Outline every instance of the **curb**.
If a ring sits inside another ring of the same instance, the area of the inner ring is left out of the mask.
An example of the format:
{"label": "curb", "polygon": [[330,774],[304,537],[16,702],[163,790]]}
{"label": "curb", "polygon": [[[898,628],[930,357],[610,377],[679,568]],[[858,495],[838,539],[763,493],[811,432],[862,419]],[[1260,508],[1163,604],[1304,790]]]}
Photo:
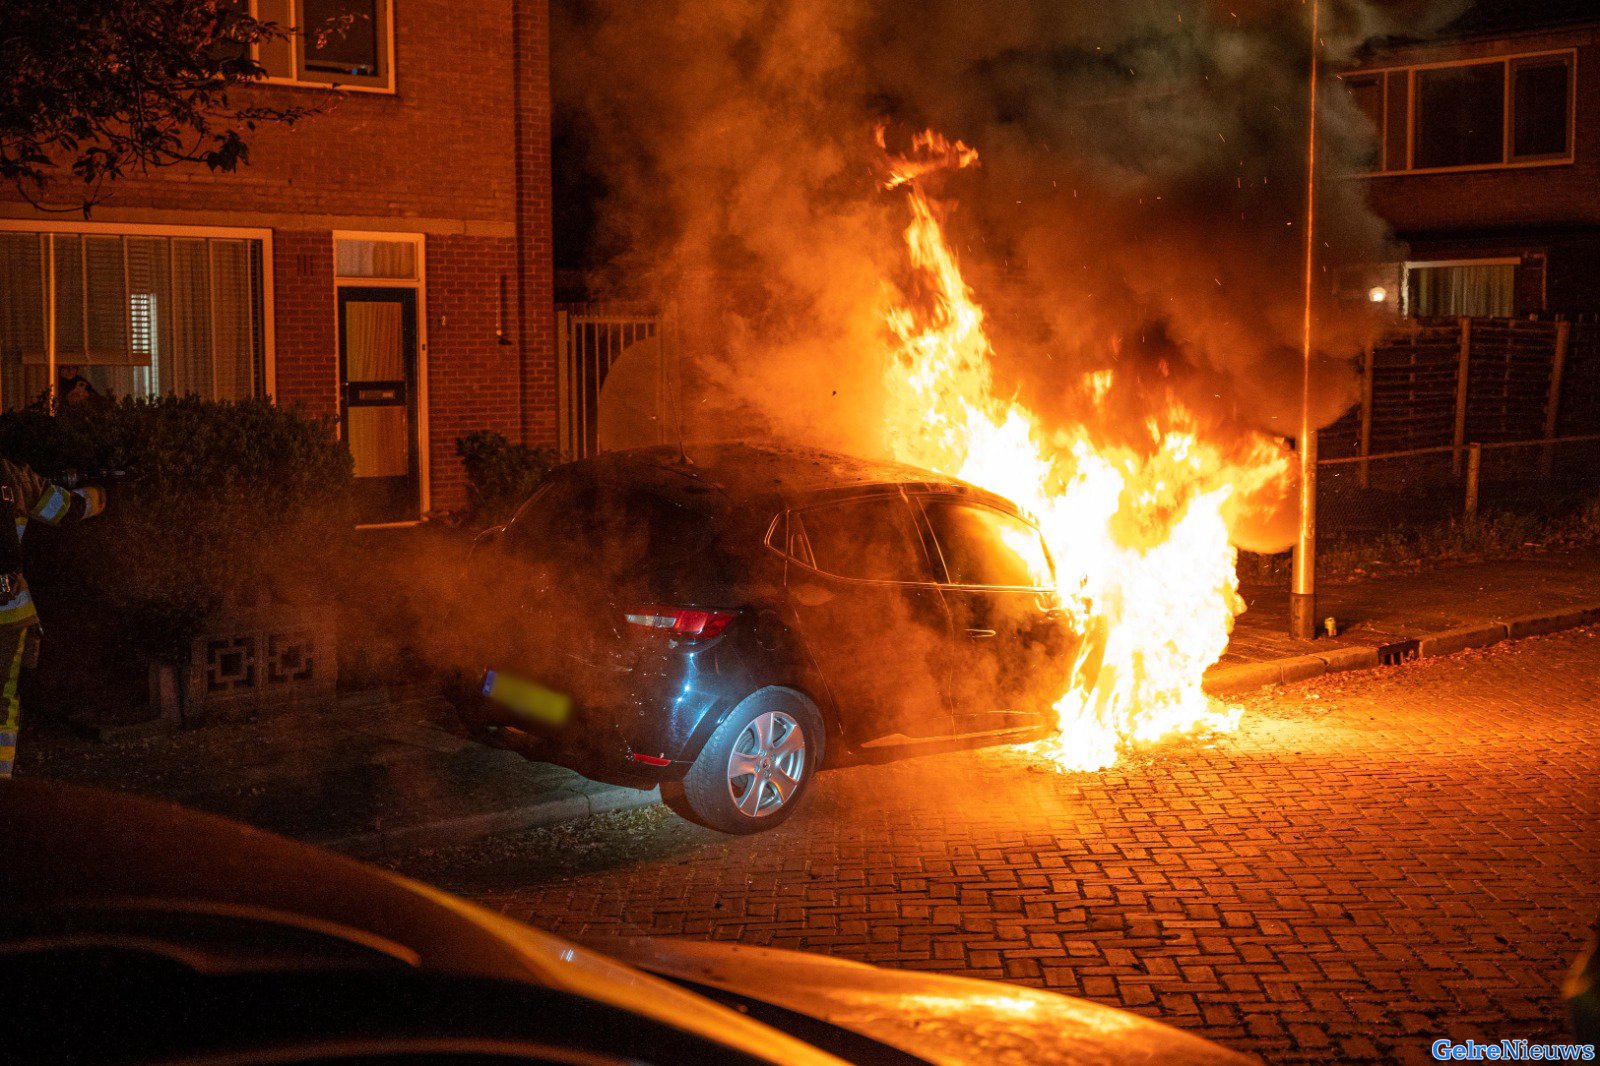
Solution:
{"label": "curb", "polygon": [[1504,641],[1574,629],[1600,622],[1600,603],[1545,613],[1516,616],[1505,620],[1441,631],[1374,647],[1344,647],[1266,662],[1241,664],[1212,671],[1203,679],[1204,690],[1211,695],[1240,694],[1270,685],[1305,680],[1326,674],[1380,667],[1490,646]]}
{"label": "curb", "polygon": [[580,820],[604,813],[650,806],[662,802],[658,788],[647,791],[617,786],[604,786],[592,792],[568,792],[519,807],[463,815],[389,829],[378,829],[336,837],[313,839],[311,843],[355,858],[372,859],[391,853],[453,846],[500,834],[550,826]]}

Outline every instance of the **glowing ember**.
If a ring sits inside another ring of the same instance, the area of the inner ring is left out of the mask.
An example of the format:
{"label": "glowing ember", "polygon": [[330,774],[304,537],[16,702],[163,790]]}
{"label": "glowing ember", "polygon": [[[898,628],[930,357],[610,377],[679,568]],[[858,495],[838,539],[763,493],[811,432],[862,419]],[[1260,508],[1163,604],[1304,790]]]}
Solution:
{"label": "glowing ember", "polygon": [[[891,304],[886,320],[897,346],[886,373],[886,434],[894,458],[946,473],[1010,498],[1037,517],[1056,564],[1059,589],[1080,631],[1086,634],[1068,690],[1056,701],[1061,733],[1040,748],[1061,769],[1093,770],[1109,766],[1127,744],[1200,729],[1231,730],[1239,711],[1204,695],[1201,675],[1223,654],[1234,618],[1245,607],[1237,594],[1236,552],[1230,543],[1227,500],[1289,475],[1285,451],[1266,437],[1251,442],[1242,463],[1199,438],[1193,416],[1174,403],[1148,417],[1143,448],[1097,442],[1084,425],[1047,430],[1029,409],[995,393],[983,311],[972,299],[935,208],[916,181],[934,169],[974,165],[977,152],[930,132],[917,137],[910,156],[892,159],[885,188],[905,187],[912,219],[905,235],[912,263],[930,298]],[[1117,385],[1112,371],[1098,371],[1082,381],[1087,396],[1098,403]]]}

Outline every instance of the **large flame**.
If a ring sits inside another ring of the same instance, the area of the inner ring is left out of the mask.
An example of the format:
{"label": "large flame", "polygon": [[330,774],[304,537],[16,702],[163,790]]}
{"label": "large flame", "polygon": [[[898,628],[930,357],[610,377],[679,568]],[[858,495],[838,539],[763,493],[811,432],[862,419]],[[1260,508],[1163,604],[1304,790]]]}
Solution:
{"label": "large flame", "polygon": [[[1037,517],[1056,565],[1058,588],[1083,639],[1069,688],[1056,703],[1061,732],[1042,748],[1060,769],[1094,770],[1111,765],[1128,744],[1201,729],[1232,730],[1239,711],[1204,695],[1201,676],[1224,652],[1235,616],[1243,610],[1228,524],[1229,496],[1289,476],[1283,447],[1263,437],[1226,452],[1200,438],[1193,415],[1171,400],[1149,416],[1134,445],[1099,442],[1084,424],[1047,429],[1029,409],[995,391],[983,311],[964,280],[935,207],[917,181],[934,169],[974,165],[977,152],[929,132],[918,137],[909,156],[891,159],[885,188],[905,187],[911,220],[905,234],[911,263],[928,297],[915,300],[892,299],[886,320],[896,345],[886,373],[886,433],[894,458],[959,477],[1015,501]],[[1085,376],[1086,400],[1100,402],[1117,383],[1110,370]]]}

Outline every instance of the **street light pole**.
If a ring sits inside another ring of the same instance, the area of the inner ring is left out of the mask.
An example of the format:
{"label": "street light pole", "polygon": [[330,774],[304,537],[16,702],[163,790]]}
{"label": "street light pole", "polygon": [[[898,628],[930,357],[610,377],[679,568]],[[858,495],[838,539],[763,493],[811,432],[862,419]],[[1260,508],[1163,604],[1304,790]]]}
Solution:
{"label": "street light pole", "polygon": [[1312,362],[1313,294],[1315,279],[1316,134],[1319,40],[1319,0],[1307,0],[1311,8],[1311,32],[1307,190],[1306,194],[1301,423],[1297,441],[1300,465],[1298,534],[1292,557],[1292,582],[1290,608],[1290,635],[1296,639],[1314,639],[1316,631],[1315,577],[1317,436],[1312,417]]}

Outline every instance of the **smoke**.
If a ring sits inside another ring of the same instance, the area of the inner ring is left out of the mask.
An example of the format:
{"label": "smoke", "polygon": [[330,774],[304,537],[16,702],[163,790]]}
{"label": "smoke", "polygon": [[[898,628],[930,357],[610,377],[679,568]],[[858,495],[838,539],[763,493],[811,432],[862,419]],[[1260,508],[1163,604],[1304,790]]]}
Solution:
{"label": "smoke", "polygon": [[[686,370],[685,427],[690,437],[762,433],[869,453],[881,452],[884,308],[904,270],[901,194],[883,191],[874,128],[885,122],[891,151],[928,126],[978,149],[982,165],[934,179],[963,268],[991,319],[998,382],[1047,418],[1086,422],[1109,436],[1136,437],[1151,412],[1181,401],[1213,441],[1299,429],[1310,8],[1292,0],[1133,0],[1115,5],[1023,0],[593,0],[558,12],[557,107],[584,117],[595,170],[610,186],[601,213],[605,247],[615,253],[610,281],[680,307]],[[1314,410],[1324,425],[1346,410],[1356,395],[1352,360],[1382,325],[1370,304],[1335,293],[1342,268],[1385,258],[1388,230],[1364,205],[1364,184],[1350,178],[1371,148],[1372,131],[1329,74],[1372,38],[1426,32],[1462,7],[1460,0],[1323,0],[1318,223]],[[1080,388],[1086,373],[1111,368],[1116,385],[1108,391]]]}

